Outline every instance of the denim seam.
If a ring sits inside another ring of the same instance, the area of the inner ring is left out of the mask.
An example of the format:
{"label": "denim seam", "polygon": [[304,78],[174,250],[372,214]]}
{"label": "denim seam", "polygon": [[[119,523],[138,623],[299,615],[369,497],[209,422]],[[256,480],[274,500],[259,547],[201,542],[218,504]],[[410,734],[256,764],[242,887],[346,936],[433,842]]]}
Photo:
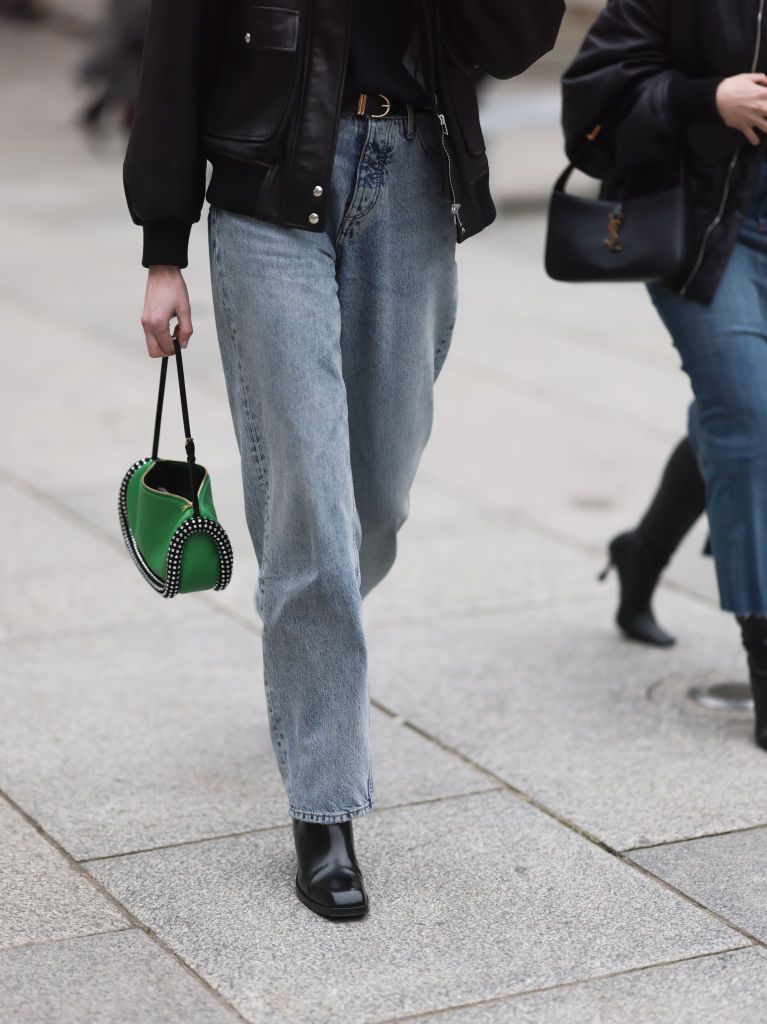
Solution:
{"label": "denim seam", "polygon": [[[270,491],[266,466],[266,461],[255,426],[255,419],[249,395],[244,378],[244,373],[238,347],[236,343],[236,331],[232,318],[225,275],[221,263],[221,250],[217,210],[212,206],[212,227],[213,249],[222,298],[222,305],[231,337],[251,440],[255,452],[259,478],[263,488],[265,501],[263,551],[264,569],[266,565],[271,510]],[[275,709],[272,697],[267,664],[271,660],[267,652],[267,642],[262,638],[262,649],[264,661],[264,686],[268,713],[276,735],[280,752],[279,758],[288,793],[290,795],[289,775],[287,765],[285,736],[281,720]],[[259,571],[259,586],[265,591],[263,573]]]}
{"label": "denim seam", "polygon": [[362,540],[362,527],[360,522],[359,543],[355,534],[355,523],[359,517],[356,502],[354,486],[354,477],[351,456],[351,427],[347,412],[347,465],[350,483],[350,491],[351,537],[354,554],[357,585],[361,588],[361,574],[360,551]]}
{"label": "denim seam", "polygon": [[435,351],[435,383],[446,361],[454,334],[458,315],[458,296],[456,291],[454,295],[452,314],[449,325],[444,335],[438,344]]}
{"label": "denim seam", "polygon": [[368,121],[365,131],[365,137],[362,149],[357,165],[354,188],[345,213],[341,220],[336,239],[336,250],[340,251],[349,229],[355,218],[353,211],[358,202],[360,191],[363,166],[372,137],[373,128],[372,121]]}
{"label": "denim seam", "polygon": [[[265,508],[264,513],[264,533],[262,547],[264,563],[260,566],[259,579],[268,577],[267,555],[271,521],[271,512],[272,508],[267,461],[256,426],[256,419],[249,391],[247,387],[239,349],[236,343],[236,331],[233,325],[225,275],[221,265],[220,244],[216,248],[216,259],[222,294],[222,301],[231,335],[243,399],[251,440],[256,457],[258,476],[264,491]],[[214,230],[218,233],[218,214],[214,220]]]}
{"label": "denim seam", "polygon": [[450,343],[455,329],[455,320],[453,320],[443,337],[436,346],[435,353],[435,381],[446,360]]}
{"label": "denim seam", "polygon": [[[368,799],[368,803],[372,806],[374,802],[374,794],[373,771],[374,767],[373,760],[372,748],[371,746],[368,774],[368,783],[367,787]],[[368,699],[368,734],[370,734],[372,727],[372,702]]]}
{"label": "denim seam", "polygon": [[[237,341],[237,332],[233,322],[226,279],[221,263],[220,244],[215,244],[214,250],[222,297],[222,304],[226,317],[228,330],[230,334],[237,367],[240,386],[252,445],[255,453],[259,479],[264,490],[266,500],[267,512],[269,505],[269,488],[266,469],[266,462],[258,434],[255,425],[255,418],[249,393],[246,383]],[[218,235],[218,218],[214,216],[213,226],[215,235]]]}
{"label": "denim seam", "polygon": [[266,638],[262,636],[262,651],[264,663],[264,687],[269,715],[274,727],[279,752],[278,759],[287,794],[290,800],[292,790],[290,774],[287,761],[287,747],[282,722],[276,711],[273,700],[270,683],[269,683],[271,659]]}

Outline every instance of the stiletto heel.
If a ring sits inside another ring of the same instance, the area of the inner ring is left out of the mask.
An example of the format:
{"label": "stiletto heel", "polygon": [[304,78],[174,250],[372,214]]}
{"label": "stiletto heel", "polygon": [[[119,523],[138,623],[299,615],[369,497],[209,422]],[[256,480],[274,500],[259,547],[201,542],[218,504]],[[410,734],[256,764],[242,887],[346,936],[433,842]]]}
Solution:
{"label": "stiletto heel", "polygon": [[597,581],[602,583],[606,581],[612,571],[616,567],[611,557],[605,568],[599,573],[597,577]]}

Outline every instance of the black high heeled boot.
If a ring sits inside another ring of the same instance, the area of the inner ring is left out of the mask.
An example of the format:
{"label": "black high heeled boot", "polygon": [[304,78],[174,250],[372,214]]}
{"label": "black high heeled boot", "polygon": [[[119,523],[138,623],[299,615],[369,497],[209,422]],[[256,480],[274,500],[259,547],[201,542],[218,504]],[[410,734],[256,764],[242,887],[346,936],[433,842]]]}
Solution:
{"label": "black high heeled boot", "polygon": [[767,751],[767,618],[759,616],[738,618],[741,629],[743,644],[748,656],[750,678],[755,710],[755,742],[761,748]]}
{"label": "black high heeled boot", "polygon": [[319,824],[293,819],[293,828],[298,864],[296,887],[298,899],[316,914],[330,918],[343,918],[360,917],[368,912],[368,900],[360,868],[355,855],[352,825],[352,821],[336,824]]}
{"label": "black high heeled boot", "polygon": [[691,442],[685,437],[674,449],[665,467],[657,490],[637,529],[617,536],[610,545],[610,564],[601,578],[605,578],[613,565],[617,568],[620,582],[620,602],[616,618],[619,626],[627,636],[638,641],[660,647],[670,647],[676,640],[658,625],[651,607],[652,597],[663,570],[685,536],[705,510],[705,486]]}
{"label": "black high heeled boot", "polygon": [[625,635],[640,642],[660,647],[669,647],[676,643],[675,639],[658,624],[651,606],[652,597],[666,563],[643,539],[638,529],[618,535],[609,545],[610,562],[600,577],[603,581],[613,567],[617,570],[620,590],[619,606],[616,616],[616,622]]}

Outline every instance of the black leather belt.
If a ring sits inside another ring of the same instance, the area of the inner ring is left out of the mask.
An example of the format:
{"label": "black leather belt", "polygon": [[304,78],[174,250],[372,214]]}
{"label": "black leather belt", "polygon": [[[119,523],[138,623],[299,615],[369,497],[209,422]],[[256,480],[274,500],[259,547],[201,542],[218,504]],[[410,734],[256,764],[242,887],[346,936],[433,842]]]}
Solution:
{"label": "black leather belt", "polygon": [[351,113],[361,117],[366,116],[376,119],[381,119],[392,116],[406,116],[408,112],[408,103],[397,99],[392,99],[382,94],[374,94],[363,93],[345,98],[342,108],[344,113]]}

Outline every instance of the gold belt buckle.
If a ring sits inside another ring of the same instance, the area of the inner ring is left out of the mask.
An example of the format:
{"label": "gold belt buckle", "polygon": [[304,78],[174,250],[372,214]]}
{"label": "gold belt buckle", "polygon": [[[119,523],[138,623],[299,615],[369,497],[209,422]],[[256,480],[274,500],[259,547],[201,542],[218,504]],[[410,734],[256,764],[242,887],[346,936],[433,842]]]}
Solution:
{"label": "gold belt buckle", "polygon": [[[372,119],[381,119],[386,117],[390,114],[392,107],[391,100],[383,94],[376,94],[383,102],[384,109],[382,113],[370,115]],[[362,92],[359,97],[357,115],[364,116],[366,111],[368,95]]]}

